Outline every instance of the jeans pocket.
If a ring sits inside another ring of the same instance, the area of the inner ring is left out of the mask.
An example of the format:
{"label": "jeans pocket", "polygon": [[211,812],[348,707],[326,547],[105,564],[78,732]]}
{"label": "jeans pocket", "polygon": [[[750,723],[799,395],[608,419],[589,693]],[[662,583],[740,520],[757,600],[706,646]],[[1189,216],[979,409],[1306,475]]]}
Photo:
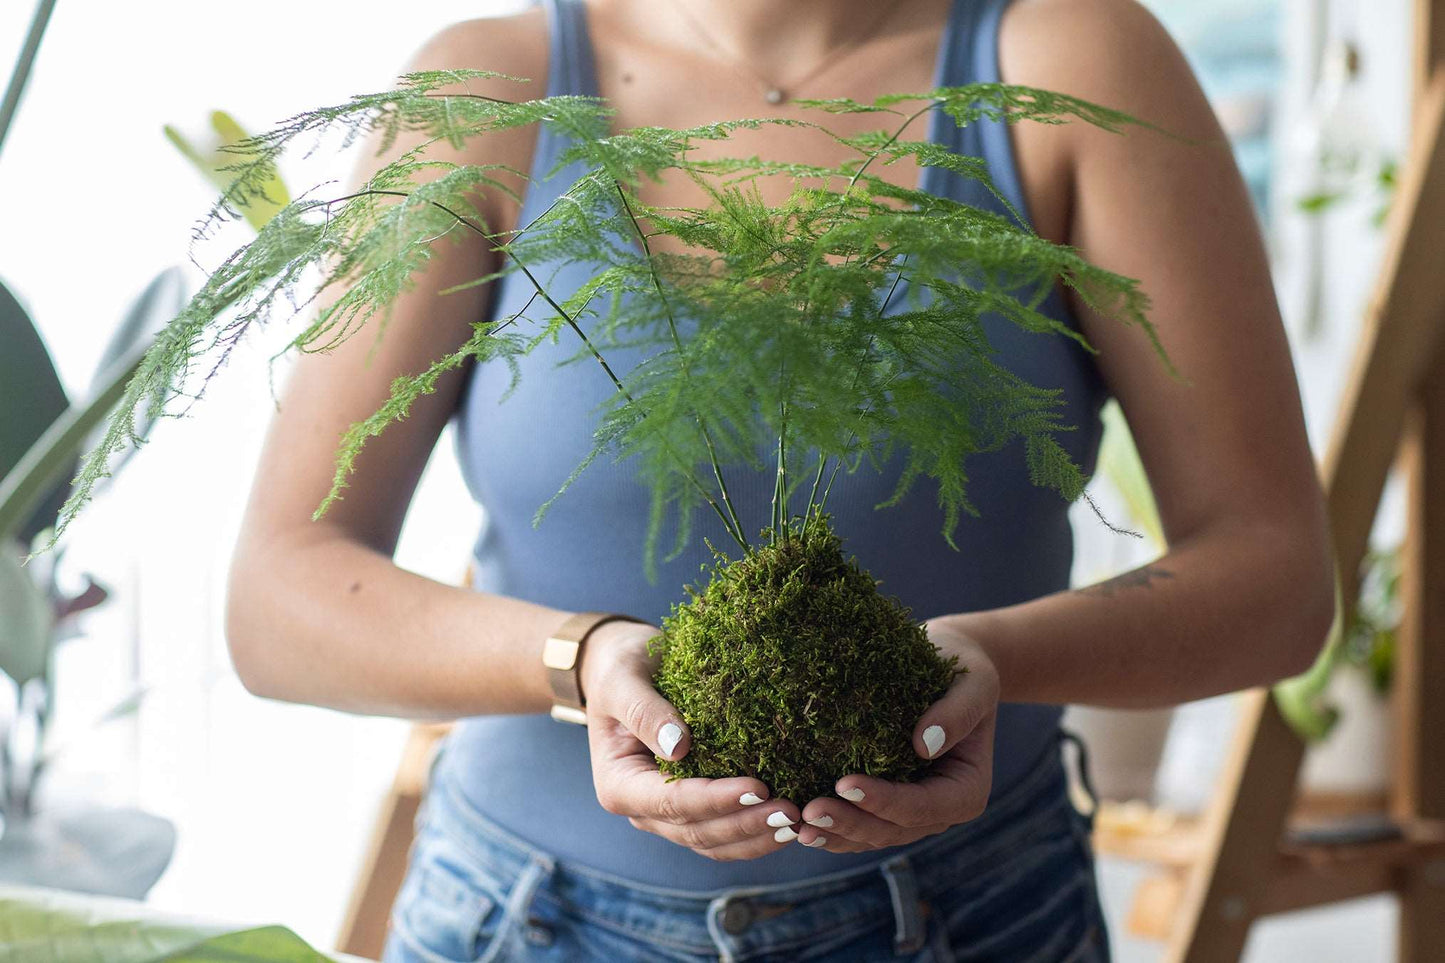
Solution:
{"label": "jeans pocket", "polygon": [[392,932],[406,950],[398,958],[409,963],[472,963],[491,958],[505,921],[506,883],[472,861],[441,837],[419,836],[410,868],[397,899],[392,916]]}

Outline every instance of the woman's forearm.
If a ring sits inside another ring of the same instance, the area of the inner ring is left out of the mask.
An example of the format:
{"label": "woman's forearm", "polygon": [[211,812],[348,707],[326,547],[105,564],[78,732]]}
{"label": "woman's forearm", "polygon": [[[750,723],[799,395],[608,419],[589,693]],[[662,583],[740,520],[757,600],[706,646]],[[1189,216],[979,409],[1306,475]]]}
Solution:
{"label": "woman's forearm", "polygon": [[543,641],[570,613],[517,599],[445,585],[401,569],[380,552],[341,536],[299,540],[294,544],[243,538],[232,565],[226,618],[229,646],[239,676],[249,690],[264,697],[324,706],[347,711],[422,719],[446,719],[478,714],[546,712],[552,702],[540,658]]}
{"label": "woman's forearm", "polygon": [[1159,560],[1103,583],[1000,609],[946,616],[939,619],[976,640],[997,666],[1005,701],[1133,707],[1163,706],[1268,683],[1305,670],[1323,645],[1333,614],[1333,577],[1321,552],[1302,548],[1296,531],[1255,529],[1212,533],[1181,543]]}

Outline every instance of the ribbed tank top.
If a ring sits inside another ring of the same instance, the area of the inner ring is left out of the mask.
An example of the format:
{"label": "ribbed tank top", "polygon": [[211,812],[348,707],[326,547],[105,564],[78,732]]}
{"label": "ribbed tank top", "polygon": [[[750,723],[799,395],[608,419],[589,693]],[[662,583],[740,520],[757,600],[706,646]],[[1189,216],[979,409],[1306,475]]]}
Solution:
{"label": "ribbed tank top", "polygon": [[[456,438],[466,482],[485,512],[475,549],[474,588],[569,610],[621,611],[658,622],[711,558],[702,536],[721,547],[730,543],[715,516],[698,511],[690,546],[649,584],[641,571],[649,495],[630,462],[594,461],[535,529],[531,517],[591,448],[597,408],[615,389],[596,365],[555,366],[577,347],[566,341],[540,347],[524,359],[517,390],[499,404],[511,376],[504,365],[479,365],[471,373],[456,415]],[[902,459],[838,476],[828,506],[847,550],[918,618],[1011,605],[1068,587],[1073,547],[1067,504],[1057,493],[1030,484],[1021,444],[971,459],[969,495],[982,514],[964,519],[955,535],[961,551],[950,550],[942,538],[936,484],[920,478],[902,504],[874,510],[894,489]],[[560,858],[644,884],[697,891],[797,880],[882,861],[894,851],[833,855],[795,845],[758,860],[717,863],[633,826],[598,805],[592,784],[586,731],[543,715],[503,715],[463,719],[449,736],[435,771],[492,821]],[[1000,319],[989,319],[986,330],[1000,362],[1031,383],[1063,390],[1063,423],[1078,426],[1058,439],[1086,470],[1093,471],[1105,391],[1093,360],[1068,338],[1023,332]],[[935,63],[936,85],[998,80],[997,27],[1008,0],[954,0]],[[597,95],[594,61],[582,0],[545,0],[550,34],[548,94]],[[1059,706],[1005,704],[998,718],[994,793],[1006,792],[1056,741]],[[983,157],[1000,192],[1027,218],[1007,128],[987,121],[960,128],[946,114],[931,112],[928,137],[966,155]],[[542,181],[565,146],[561,133],[540,129],[519,223],[528,223],[584,172],[577,164]],[[741,517],[754,527],[766,524],[772,474],[734,471],[727,481]],[[975,183],[939,168],[925,168],[919,184],[933,193],[996,211],[1002,206]],[[587,281],[595,266],[575,263],[529,266],[559,301]],[[499,319],[519,311],[531,292],[526,280],[513,274],[496,282],[490,313]],[[646,350],[612,349],[607,358],[615,370],[630,371]],[[1071,325],[1077,323],[1056,290],[1041,309]],[[900,290],[889,305],[906,305]]]}

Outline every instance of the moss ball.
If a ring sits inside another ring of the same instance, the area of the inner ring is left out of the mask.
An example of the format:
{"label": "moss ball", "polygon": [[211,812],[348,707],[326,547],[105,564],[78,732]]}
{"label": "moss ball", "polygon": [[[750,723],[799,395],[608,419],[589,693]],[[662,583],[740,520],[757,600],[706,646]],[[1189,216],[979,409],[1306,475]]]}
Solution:
{"label": "moss ball", "polygon": [[692,748],[681,761],[658,760],[662,771],[673,777],[756,777],[769,786],[773,796],[803,804],[816,797],[833,795],[836,779],[854,772],[903,782],[917,777],[930,765],[912,749],[912,733],[922,713],[945,692],[959,670],[956,657],[943,658],[897,598],[880,593],[877,581],[845,554],[826,516],[815,515],[778,540],[731,562],[719,552],[703,590],[686,587],[687,601],[674,604],[653,647],[662,656],[655,680],[658,690],[677,707],[692,731]]}

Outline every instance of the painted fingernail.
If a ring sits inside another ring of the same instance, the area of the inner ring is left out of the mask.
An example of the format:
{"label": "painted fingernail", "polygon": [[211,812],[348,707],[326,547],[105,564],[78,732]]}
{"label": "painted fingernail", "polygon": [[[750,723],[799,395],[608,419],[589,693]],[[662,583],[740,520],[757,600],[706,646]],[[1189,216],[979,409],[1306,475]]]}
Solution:
{"label": "painted fingernail", "polygon": [[682,730],[677,724],[669,722],[661,727],[658,734],[658,740],[663,756],[670,759],[674,750],[682,737]]}
{"label": "painted fingernail", "polygon": [[820,828],[828,828],[833,826],[834,822],[831,816],[824,814],[811,819],[804,820],[809,824]]}
{"label": "painted fingernail", "polygon": [[934,725],[926,728],[922,737],[930,759],[936,755],[945,741],[945,734],[942,726]]}
{"label": "painted fingernail", "polygon": [[745,792],[739,799],[740,804],[747,806],[751,806],[759,804],[765,800],[754,792]]}
{"label": "painted fingernail", "polygon": [[798,834],[788,826],[785,826],[776,830],[774,837],[775,841],[782,842],[789,842],[798,838]]}
{"label": "painted fingernail", "polygon": [[775,827],[784,827],[791,826],[794,821],[784,811],[777,811],[772,813],[768,816],[766,821],[768,826]]}
{"label": "painted fingernail", "polygon": [[858,802],[865,798],[865,792],[860,788],[854,788],[843,791],[839,793],[840,797],[853,802]]}
{"label": "painted fingernail", "polygon": [[827,836],[818,835],[812,842],[803,843],[803,845],[812,848],[817,848],[826,845],[827,841]]}

